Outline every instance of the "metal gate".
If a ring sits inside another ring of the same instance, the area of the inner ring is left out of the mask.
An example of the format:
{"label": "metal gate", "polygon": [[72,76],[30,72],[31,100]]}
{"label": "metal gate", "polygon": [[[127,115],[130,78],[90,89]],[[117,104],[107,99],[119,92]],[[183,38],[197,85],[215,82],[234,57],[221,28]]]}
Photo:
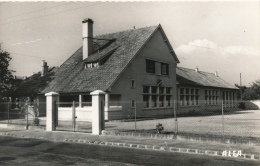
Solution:
{"label": "metal gate", "polygon": [[92,111],[91,103],[85,102],[81,102],[81,103],[72,101],[74,102],[58,102],[55,104],[56,108],[55,109],[55,113],[54,118],[55,116],[55,122],[56,130],[61,131],[81,132],[90,133],[92,132],[92,126],[91,119]]}

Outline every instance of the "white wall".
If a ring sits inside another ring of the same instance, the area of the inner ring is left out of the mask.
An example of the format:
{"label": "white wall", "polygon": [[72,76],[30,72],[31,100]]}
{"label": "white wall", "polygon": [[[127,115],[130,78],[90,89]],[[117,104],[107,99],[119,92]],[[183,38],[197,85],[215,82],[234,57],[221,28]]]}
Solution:
{"label": "white wall", "polygon": [[[92,121],[92,107],[76,107],[75,110],[77,118],[76,120],[79,121]],[[58,110],[58,120],[65,121],[72,121],[72,107],[59,107]],[[122,112],[122,107],[120,106],[110,106],[108,112],[105,112],[106,115],[109,111],[110,120],[116,119],[114,115],[119,113]],[[119,117],[122,118],[122,116]]]}

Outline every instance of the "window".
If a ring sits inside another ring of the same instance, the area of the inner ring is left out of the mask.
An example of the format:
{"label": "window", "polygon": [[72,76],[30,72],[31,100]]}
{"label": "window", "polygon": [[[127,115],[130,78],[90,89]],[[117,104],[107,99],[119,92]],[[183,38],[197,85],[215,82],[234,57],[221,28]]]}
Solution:
{"label": "window", "polygon": [[170,95],[166,95],[166,107],[170,107],[171,105],[171,96]]}
{"label": "window", "polygon": [[147,89],[150,89],[150,92],[148,93],[143,93],[143,107],[146,108],[155,108],[170,107],[171,105],[171,96],[172,96],[170,92],[171,92],[171,88],[170,87],[166,87],[148,86],[143,86],[143,92],[148,92],[149,90]]}
{"label": "window", "polygon": [[186,96],[186,105],[189,106],[190,105],[189,102],[189,97],[191,96],[187,95]]}
{"label": "window", "polygon": [[193,106],[198,105],[199,93],[199,89],[187,88],[180,88],[180,105],[183,106]]}
{"label": "window", "polygon": [[151,96],[147,95],[143,95],[143,100],[144,106],[142,107],[147,108],[149,108],[149,104],[150,106],[149,101],[149,97]]}
{"label": "window", "polygon": [[192,95],[191,98],[191,105],[195,105],[194,100],[194,95]]}
{"label": "window", "polygon": [[79,95],[61,95],[60,98],[60,107],[72,107],[73,100],[75,103],[75,107],[78,107],[79,105]]}
{"label": "window", "polygon": [[143,93],[149,93],[149,91],[150,87],[148,86],[143,86]]}
{"label": "window", "polygon": [[205,90],[205,103],[209,105],[216,105],[218,102],[218,91],[216,90]]}
{"label": "window", "polygon": [[180,88],[180,94],[184,94],[184,88]]}
{"label": "window", "polygon": [[131,88],[135,88],[135,80],[132,80],[131,83]]}
{"label": "window", "polygon": [[135,100],[132,100],[132,105],[131,103],[132,108],[135,108]]}
{"label": "window", "polygon": [[157,94],[157,87],[155,86],[150,87],[152,88],[152,94]]}
{"label": "window", "polygon": [[159,94],[164,94],[164,87],[159,87]]}
{"label": "window", "polygon": [[170,87],[166,87],[166,94],[170,94],[171,92],[171,88]]}
{"label": "window", "polygon": [[229,98],[228,95],[228,91],[226,91],[226,102],[228,105],[229,101],[228,103]]}
{"label": "window", "polygon": [[184,106],[184,95],[181,95],[180,98],[180,105],[183,106]]}
{"label": "window", "polygon": [[146,59],[146,72],[152,74],[158,74],[165,75],[169,75],[169,64],[161,62],[159,62],[152,60]]}
{"label": "window", "polygon": [[222,96],[223,104],[226,104],[223,106],[228,107],[235,107],[235,100],[236,102],[235,92],[229,91],[222,91]]}
{"label": "window", "polygon": [[160,95],[159,98],[159,107],[164,107],[164,95]]}
{"label": "window", "polygon": [[120,106],[122,104],[121,101],[121,95],[119,94],[110,94],[109,97],[109,106]]}
{"label": "window", "polygon": [[152,107],[157,107],[157,95],[152,95]]}
{"label": "window", "polygon": [[155,61],[150,60],[146,60],[146,72],[149,73],[155,74]]}
{"label": "window", "polygon": [[187,87],[186,91],[186,95],[190,94],[189,93],[189,89]]}
{"label": "window", "polygon": [[198,102],[199,96],[194,97],[196,98],[195,104],[198,105],[199,103]]}
{"label": "window", "polygon": [[99,66],[99,63],[97,62],[93,62],[91,63],[87,63],[85,64],[85,68],[94,68]]}
{"label": "window", "polygon": [[165,63],[161,63],[161,75],[169,75],[169,65]]}
{"label": "window", "polygon": [[87,106],[92,106],[92,96],[90,95],[82,95],[82,107]]}

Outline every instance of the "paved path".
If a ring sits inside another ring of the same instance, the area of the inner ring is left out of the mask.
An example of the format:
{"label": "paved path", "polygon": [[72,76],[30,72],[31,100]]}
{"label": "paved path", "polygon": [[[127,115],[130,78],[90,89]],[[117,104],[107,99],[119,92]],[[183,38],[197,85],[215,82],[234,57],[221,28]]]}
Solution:
{"label": "paved path", "polygon": [[33,138],[53,141],[60,142],[70,142],[90,144],[95,144],[111,146],[117,146],[121,147],[134,148],[164,151],[185,153],[196,154],[201,154],[215,156],[223,156],[223,151],[227,152],[226,156],[233,157],[233,151],[239,152],[240,150],[242,155],[237,158],[241,159],[250,160],[255,160],[260,161],[259,157],[260,151],[260,146],[240,145],[229,144],[206,142],[198,142],[185,140],[167,139],[152,139],[137,137],[115,136],[103,136],[105,135],[97,136],[86,133],[60,132],[62,131],[47,132],[45,131],[23,130],[16,130],[0,129],[0,135],[7,136],[22,138]]}
{"label": "paved path", "polygon": [[178,166],[196,166],[200,165],[207,166],[214,166],[218,165],[225,166],[258,166],[259,162],[256,160],[245,160],[238,158],[226,158],[222,157],[183,153],[179,153],[166,151],[159,151],[140,149],[133,149],[114,146],[104,146],[92,144],[64,142],[55,142],[44,140],[25,138],[17,138],[5,136],[0,136],[0,165],[16,166],[17,165],[36,166],[55,165],[53,166],[70,165],[110,166],[132,166],[136,165],[159,166],[171,165]]}

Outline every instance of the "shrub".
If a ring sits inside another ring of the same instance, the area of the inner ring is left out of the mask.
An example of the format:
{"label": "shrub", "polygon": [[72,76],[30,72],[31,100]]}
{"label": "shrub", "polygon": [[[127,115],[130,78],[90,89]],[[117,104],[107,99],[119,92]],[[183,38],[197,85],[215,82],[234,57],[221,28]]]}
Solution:
{"label": "shrub", "polygon": [[158,134],[162,134],[161,133],[164,129],[163,125],[159,123],[156,125],[156,131]]}
{"label": "shrub", "polygon": [[238,104],[238,108],[242,109],[246,109],[245,104],[244,102],[239,102]]}
{"label": "shrub", "polygon": [[40,119],[36,117],[35,117],[33,121],[33,125],[34,125],[38,126],[40,123]]}

